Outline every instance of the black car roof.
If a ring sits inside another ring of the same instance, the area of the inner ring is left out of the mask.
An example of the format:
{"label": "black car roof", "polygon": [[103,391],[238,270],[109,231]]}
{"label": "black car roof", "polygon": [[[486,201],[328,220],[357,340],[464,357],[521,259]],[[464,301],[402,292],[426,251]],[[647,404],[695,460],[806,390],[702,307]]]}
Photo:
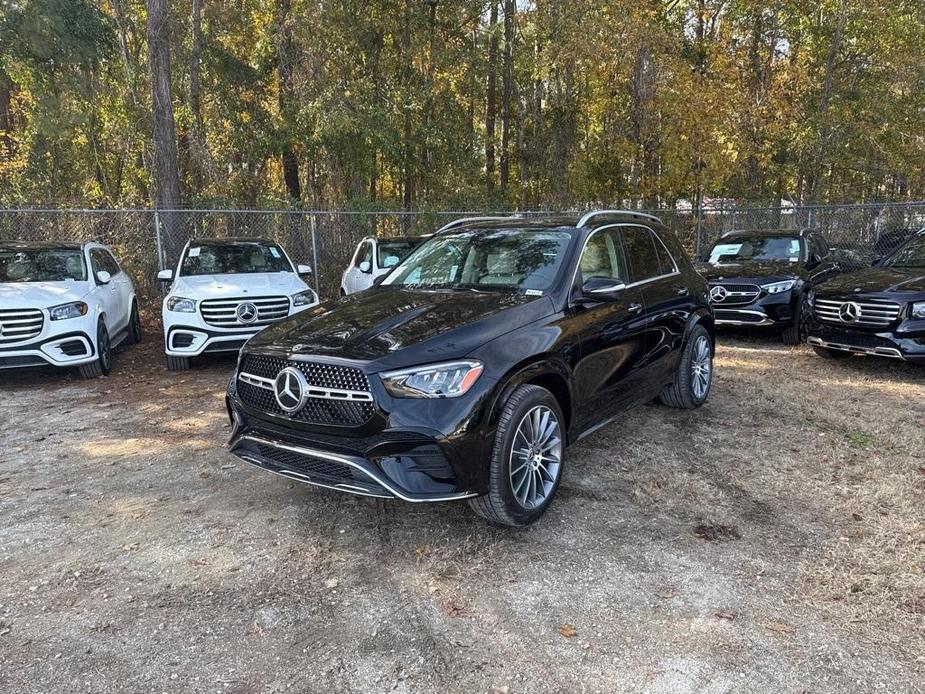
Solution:
{"label": "black car roof", "polygon": [[431,234],[425,234],[418,236],[404,236],[382,237],[377,237],[378,242],[397,242],[401,243],[420,242],[430,238]]}
{"label": "black car roof", "polygon": [[789,229],[779,228],[777,229],[759,229],[755,230],[747,229],[733,230],[725,233],[719,238],[731,238],[741,236],[756,237],[767,236],[802,237],[809,229]]}
{"label": "black car roof", "polygon": [[14,241],[8,242],[0,241],[0,248],[7,250],[81,250],[84,244],[73,242],[37,241]]}

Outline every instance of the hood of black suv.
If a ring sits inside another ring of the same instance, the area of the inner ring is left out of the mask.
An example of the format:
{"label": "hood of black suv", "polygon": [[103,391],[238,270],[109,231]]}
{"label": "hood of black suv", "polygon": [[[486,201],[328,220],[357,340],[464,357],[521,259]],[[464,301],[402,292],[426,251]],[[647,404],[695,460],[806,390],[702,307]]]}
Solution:
{"label": "hood of black suv", "polygon": [[546,297],[531,297],[515,292],[477,292],[469,290],[413,290],[385,287],[377,287],[331,302],[326,302],[311,310],[295,315],[264,330],[248,343],[245,351],[289,355],[330,355],[341,359],[378,362],[378,368],[396,368],[463,357],[484,343],[546,316],[552,312],[552,301]]}
{"label": "hood of black suv", "polygon": [[696,264],[696,270],[709,281],[718,281],[727,280],[741,282],[765,283],[784,280],[805,278],[806,273],[801,263],[793,263],[785,261],[774,261],[762,262],[755,261],[744,263],[719,263],[701,262]]}
{"label": "hood of black suv", "polygon": [[897,268],[882,267],[866,269],[842,275],[827,282],[819,288],[818,293],[848,295],[865,293],[890,294],[901,294],[903,300],[916,300],[916,294],[925,296],[925,271],[919,268]]}

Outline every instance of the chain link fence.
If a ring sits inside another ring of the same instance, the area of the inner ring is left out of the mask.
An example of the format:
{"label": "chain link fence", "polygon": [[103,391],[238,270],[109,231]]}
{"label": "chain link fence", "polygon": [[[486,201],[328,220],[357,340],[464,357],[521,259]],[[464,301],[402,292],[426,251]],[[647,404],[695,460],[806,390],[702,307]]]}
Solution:
{"label": "chain link fence", "polygon": [[[126,270],[134,278],[142,299],[155,302],[161,289],[155,277],[158,270],[176,266],[184,245],[192,238],[258,237],[280,242],[295,263],[307,263],[313,267],[313,286],[323,299],[338,296],[341,275],[360,240],[368,236],[413,236],[429,233],[455,218],[485,214],[474,211],[402,212],[302,211],[282,210],[120,210],[30,209],[0,209],[0,240],[99,241],[113,248]],[[925,227],[925,201],[921,202],[830,206],[734,207],[705,208],[698,213],[680,209],[639,210],[658,216],[693,255],[701,256],[726,231],[745,229],[791,229],[814,228],[822,232],[839,253],[842,264],[864,266],[894,249],[915,232]],[[530,219],[560,213],[546,211],[528,211],[517,213]]]}

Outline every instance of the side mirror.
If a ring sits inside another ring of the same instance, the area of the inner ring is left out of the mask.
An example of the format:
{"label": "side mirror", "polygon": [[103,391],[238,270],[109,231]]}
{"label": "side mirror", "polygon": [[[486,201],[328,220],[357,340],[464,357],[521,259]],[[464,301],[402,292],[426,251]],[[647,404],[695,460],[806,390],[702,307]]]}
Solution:
{"label": "side mirror", "polygon": [[157,279],[161,282],[169,282],[173,280],[173,269],[165,269],[157,272]]}
{"label": "side mirror", "polygon": [[109,284],[112,278],[111,274],[105,270],[101,270],[96,273],[96,278],[100,284],[104,285]]}
{"label": "side mirror", "polygon": [[367,274],[371,272],[371,263],[368,261],[362,261],[359,266],[360,271]]}
{"label": "side mirror", "polygon": [[312,275],[312,269],[310,265],[304,264],[298,264],[297,267],[297,273],[300,275]]}
{"label": "side mirror", "polygon": [[626,283],[619,279],[592,277],[583,284],[582,289],[582,294],[588,298],[597,301],[612,301],[618,299],[620,294],[626,289]]}

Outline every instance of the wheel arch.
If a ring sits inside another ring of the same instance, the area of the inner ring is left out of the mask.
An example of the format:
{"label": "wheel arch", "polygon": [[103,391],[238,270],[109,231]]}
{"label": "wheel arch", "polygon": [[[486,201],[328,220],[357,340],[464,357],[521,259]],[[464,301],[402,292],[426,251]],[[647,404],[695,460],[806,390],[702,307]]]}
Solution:
{"label": "wheel arch", "polygon": [[492,402],[490,420],[492,427],[496,425],[505,404],[512,393],[521,385],[535,385],[545,388],[556,398],[565,419],[565,430],[568,431],[573,419],[573,401],[570,372],[566,364],[560,360],[548,357],[520,364],[513,369],[500,381]]}
{"label": "wheel arch", "polygon": [[716,338],[716,331],[715,320],[712,312],[704,307],[694,312],[689,316],[685,329],[684,340],[683,344],[686,345],[689,337],[691,333],[696,326],[701,325],[706,329],[709,335],[715,352]]}

